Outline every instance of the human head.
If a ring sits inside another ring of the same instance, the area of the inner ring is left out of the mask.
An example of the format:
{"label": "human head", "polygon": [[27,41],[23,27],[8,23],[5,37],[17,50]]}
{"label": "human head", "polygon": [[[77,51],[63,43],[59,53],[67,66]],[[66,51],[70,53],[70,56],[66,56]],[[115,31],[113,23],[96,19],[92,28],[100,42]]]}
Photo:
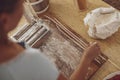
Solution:
{"label": "human head", "polygon": [[23,13],[23,5],[22,7],[23,0],[0,0],[0,43],[4,43],[7,42],[8,38],[7,36],[8,32],[14,29],[17,25]]}

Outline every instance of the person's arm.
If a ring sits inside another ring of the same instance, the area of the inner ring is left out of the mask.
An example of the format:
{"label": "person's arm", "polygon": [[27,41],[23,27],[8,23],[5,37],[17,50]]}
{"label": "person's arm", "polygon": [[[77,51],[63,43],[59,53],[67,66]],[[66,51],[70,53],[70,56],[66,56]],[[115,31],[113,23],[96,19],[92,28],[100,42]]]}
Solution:
{"label": "person's arm", "polygon": [[[91,63],[95,58],[96,57],[100,54],[100,49],[96,42],[92,44],[85,50],[85,51],[80,61],[80,63],[77,68],[73,73],[70,78],[70,80],[85,80],[86,75],[88,70],[88,66],[89,67]],[[66,78],[61,74],[60,73],[58,80],[69,80]]]}
{"label": "person's arm", "polygon": [[70,78],[71,79],[67,79],[63,74],[60,74],[58,80],[85,80],[85,77],[88,70],[88,66],[90,65],[90,61],[82,59],[81,62],[81,63],[78,67],[73,73]]}
{"label": "person's arm", "polygon": [[86,57],[82,57],[81,61],[80,62],[80,63],[77,68],[72,75],[71,74],[70,80],[85,80],[85,77],[88,70],[88,68],[91,62],[90,60],[85,58]]}
{"label": "person's arm", "polygon": [[68,79],[61,73],[58,78],[57,80],[70,80]]}

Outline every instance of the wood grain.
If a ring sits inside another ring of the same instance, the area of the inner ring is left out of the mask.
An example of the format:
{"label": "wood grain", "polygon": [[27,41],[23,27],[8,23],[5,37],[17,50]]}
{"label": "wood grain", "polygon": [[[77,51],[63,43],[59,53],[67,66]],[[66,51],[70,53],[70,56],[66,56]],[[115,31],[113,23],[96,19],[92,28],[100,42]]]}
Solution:
{"label": "wood grain", "polygon": [[120,0],[102,0],[104,1],[113,7],[119,10],[120,10]]}
{"label": "wood grain", "polygon": [[[49,14],[50,13],[54,15],[59,19],[60,19],[65,23],[73,30],[79,34],[85,39],[89,42],[97,41],[99,44],[103,53],[108,56],[110,60],[118,66],[120,67],[120,58],[119,60],[120,56],[119,54],[120,50],[120,36],[119,38],[120,34],[120,30],[112,36],[109,38],[105,40],[96,40],[89,37],[87,33],[88,27],[84,25],[83,20],[87,13],[90,11],[99,7],[110,7],[110,6],[101,0],[88,0],[88,9],[84,11],[80,12],[78,8],[78,6],[77,8],[74,0],[50,0],[50,5],[51,5],[49,10]],[[119,69],[114,66],[114,65],[109,62],[108,62],[95,74],[98,74],[93,77],[95,78],[90,80],[102,80],[104,77],[112,72],[119,70]]]}

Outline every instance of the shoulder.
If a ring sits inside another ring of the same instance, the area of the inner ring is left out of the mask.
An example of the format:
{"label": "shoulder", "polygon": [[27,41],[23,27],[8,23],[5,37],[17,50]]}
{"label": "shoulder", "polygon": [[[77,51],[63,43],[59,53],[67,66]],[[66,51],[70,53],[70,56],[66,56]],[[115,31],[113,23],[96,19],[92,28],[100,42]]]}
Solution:
{"label": "shoulder", "polygon": [[44,60],[48,60],[47,55],[46,57],[44,53],[43,53],[38,49],[31,48],[27,48],[23,53],[25,57],[29,57],[29,59],[33,58],[41,60],[43,59]]}
{"label": "shoulder", "polygon": [[[53,69],[51,68],[55,69],[55,64],[51,61],[50,60],[48,57],[49,56],[47,56],[39,50],[38,49],[30,48],[28,50],[27,48],[23,54],[26,54],[24,55],[22,60],[24,60],[25,62],[25,60],[33,63],[30,63],[35,65],[36,63],[38,67],[38,65],[40,65],[42,69],[42,65],[44,69],[45,67],[48,68],[49,69],[49,68]],[[48,67],[48,66],[49,66],[50,67]],[[46,66],[47,66],[47,67],[46,67]]]}
{"label": "shoulder", "polygon": [[32,80],[29,78],[34,78],[34,80],[41,80],[39,79],[44,80],[56,80],[59,74],[58,70],[57,69],[53,63],[51,62],[50,61],[44,54],[45,53],[43,53],[39,50],[33,48],[29,48],[27,49],[23,52],[21,54],[23,55],[21,56],[15,60],[14,61],[13,63],[8,66],[6,66],[10,69],[8,70],[13,72],[11,73],[15,76],[20,76],[18,77],[22,79],[20,80]]}
{"label": "shoulder", "polygon": [[[27,51],[26,49],[26,56],[28,56],[24,58],[29,58],[28,63],[30,62],[30,63],[29,67],[30,65],[33,69],[34,67],[34,73],[35,71],[34,75],[36,72],[39,73],[35,75],[39,75],[38,74],[41,75],[41,79],[45,80],[49,80],[47,79],[52,80],[56,80],[59,74],[59,73],[54,63],[49,60],[47,56],[43,55],[45,54],[43,53],[39,50],[31,48],[30,47]],[[43,76],[45,77],[42,77]]]}

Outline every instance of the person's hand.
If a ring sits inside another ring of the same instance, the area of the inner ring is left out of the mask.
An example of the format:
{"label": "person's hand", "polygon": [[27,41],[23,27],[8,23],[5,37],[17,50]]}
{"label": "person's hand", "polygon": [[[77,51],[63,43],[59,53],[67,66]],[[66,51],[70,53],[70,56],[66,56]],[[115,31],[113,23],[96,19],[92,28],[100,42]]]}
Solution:
{"label": "person's hand", "polygon": [[83,57],[91,62],[92,61],[101,53],[100,48],[101,47],[99,47],[97,42],[93,42],[95,43],[91,43],[89,46],[85,51],[83,55]]}

